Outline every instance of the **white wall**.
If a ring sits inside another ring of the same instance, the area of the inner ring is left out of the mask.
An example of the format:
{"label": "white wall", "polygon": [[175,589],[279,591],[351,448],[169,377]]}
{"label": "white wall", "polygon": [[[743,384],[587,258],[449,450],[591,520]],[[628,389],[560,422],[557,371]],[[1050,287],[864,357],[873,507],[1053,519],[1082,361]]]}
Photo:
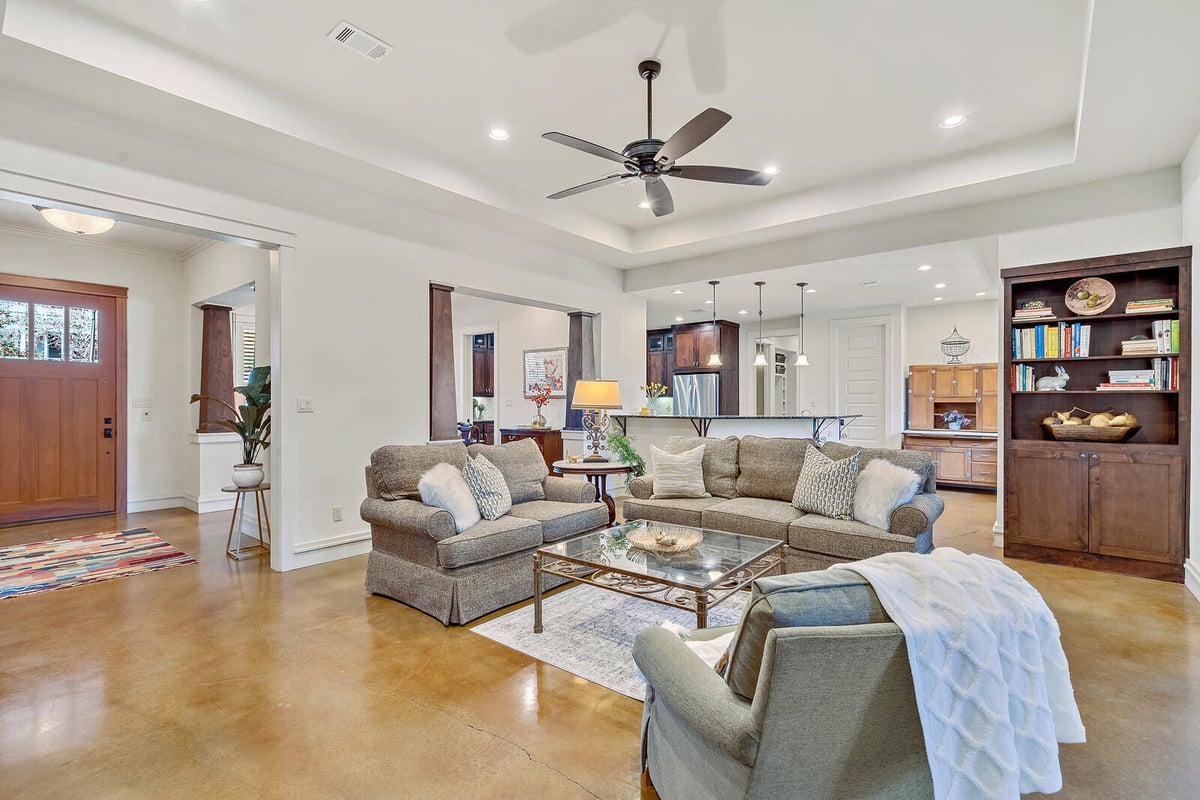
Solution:
{"label": "white wall", "polygon": [[[1190,245],[1195,248],[1193,266],[1196,258],[1200,253],[1200,137],[1196,138],[1184,162],[1181,170],[1182,192],[1182,244]],[[1191,443],[1190,476],[1189,556],[1185,566],[1185,583],[1196,597],[1200,599],[1200,436],[1193,432]],[[1192,346],[1194,350],[1200,340],[1200,316],[1193,314]],[[1200,283],[1193,268],[1193,295],[1191,300],[1193,310],[1200,297]],[[1193,386],[1193,399],[1192,420],[1198,419],[1197,413],[1200,408],[1200,395]]]}
{"label": "white wall", "polygon": [[905,365],[920,364],[942,364],[948,359],[941,353],[940,341],[949,336],[955,327],[963,337],[971,340],[970,349],[961,360],[966,363],[984,363],[997,362],[1000,356],[999,343],[1000,330],[999,299],[972,302],[913,307],[907,309],[905,339]]}
{"label": "white wall", "polygon": [[151,421],[141,421],[141,409],[126,408],[118,422],[128,427],[128,510],[132,512],[180,505],[180,463],[184,450],[188,402],[186,331],[180,323],[184,281],[180,259],[171,254],[107,244],[97,240],[8,228],[0,229],[0,272],[39,277],[72,280],[128,287],[128,402],[141,398],[151,400]]}

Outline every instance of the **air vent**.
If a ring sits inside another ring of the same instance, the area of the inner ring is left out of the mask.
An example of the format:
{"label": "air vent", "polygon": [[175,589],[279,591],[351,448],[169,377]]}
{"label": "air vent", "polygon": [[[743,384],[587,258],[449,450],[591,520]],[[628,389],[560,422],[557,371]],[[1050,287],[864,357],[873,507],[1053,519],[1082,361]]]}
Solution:
{"label": "air vent", "polygon": [[359,28],[343,20],[336,25],[326,37],[341,44],[373,62],[377,62],[393,50],[391,46],[379,39],[363,31]]}

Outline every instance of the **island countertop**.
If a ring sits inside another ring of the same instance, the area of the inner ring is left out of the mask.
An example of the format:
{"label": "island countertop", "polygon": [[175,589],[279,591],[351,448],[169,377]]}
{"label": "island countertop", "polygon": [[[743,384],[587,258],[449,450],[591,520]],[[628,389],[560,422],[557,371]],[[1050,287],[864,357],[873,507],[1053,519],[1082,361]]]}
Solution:
{"label": "island countertop", "polygon": [[712,421],[728,421],[749,422],[770,420],[805,422],[811,424],[812,438],[819,443],[823,443],[836,425],[836,433],[840,436],[847,425],[863,415],[857,414],[845,414],[815,415],[811,414],[793,415],[716,415],[702,416],[680,415],[665,415],[615,414],[610,416],[627,435],[629,420],[686,420],[691,423],[699,436],[707,436]]}

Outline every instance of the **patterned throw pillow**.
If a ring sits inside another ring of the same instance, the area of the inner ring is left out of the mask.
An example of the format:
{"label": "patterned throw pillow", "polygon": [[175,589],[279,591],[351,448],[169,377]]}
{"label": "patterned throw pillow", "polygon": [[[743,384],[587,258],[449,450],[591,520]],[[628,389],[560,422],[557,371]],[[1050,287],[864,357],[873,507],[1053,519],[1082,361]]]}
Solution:
{"label": "patterned throw pillow", "polygon": [[512,507],[511,496],[503,475],[498,468],[485,457],[481,455],[474,458],[466,458],[463,475],[483,518],[487,520],[495,520],[506,514]]}
{"label": "patterned throw pillow", "polygon": [[810,444],[807,450],[793,497],[792,504],[798,510],[837,519],[853,519],[853,504],[861,452],[845,459],[835,461]]}

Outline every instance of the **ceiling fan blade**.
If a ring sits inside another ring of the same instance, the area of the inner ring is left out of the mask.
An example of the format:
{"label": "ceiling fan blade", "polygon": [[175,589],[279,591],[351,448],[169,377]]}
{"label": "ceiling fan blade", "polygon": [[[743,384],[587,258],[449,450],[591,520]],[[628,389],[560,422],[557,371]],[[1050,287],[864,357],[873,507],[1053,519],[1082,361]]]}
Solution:
{"label": "ceiling fan blade", "polygon": [[610,184],[625,178],[634,177],[633,173],[622,173],[620,174],[614,174],[557,192],[548,196],[548,199],[559,199],[571,196]]}
{"label": "ceiling fan blade", "polygon": [[596,144],[565,134],[557,132],[547,132],[542,135],[545,139],[594,155],[624,164],[629,160],[622,154]]}
{"label": "ceiling fan blade", "polygon": [[706,141],[731,120],[731,115],[714,108],[708,108],[689,121],[667,140],[657,155],[658,162],[672,162],[698,147]]}
{"label": "ceiling fan blade", "polygon": [[672,196],[664,180],[660,179],[656,181],[650,181],[646,183],[646,195],[652,211],[657,218],[673,213],[674,209]]}
{"label": "ceiling fan blade", "polygon": [[772,176],[764,172],[746,169],[714,166],[676,166],[670,170],[669,174],[673,177],[703,181],[760,186],[766,186],[771,180]]}

